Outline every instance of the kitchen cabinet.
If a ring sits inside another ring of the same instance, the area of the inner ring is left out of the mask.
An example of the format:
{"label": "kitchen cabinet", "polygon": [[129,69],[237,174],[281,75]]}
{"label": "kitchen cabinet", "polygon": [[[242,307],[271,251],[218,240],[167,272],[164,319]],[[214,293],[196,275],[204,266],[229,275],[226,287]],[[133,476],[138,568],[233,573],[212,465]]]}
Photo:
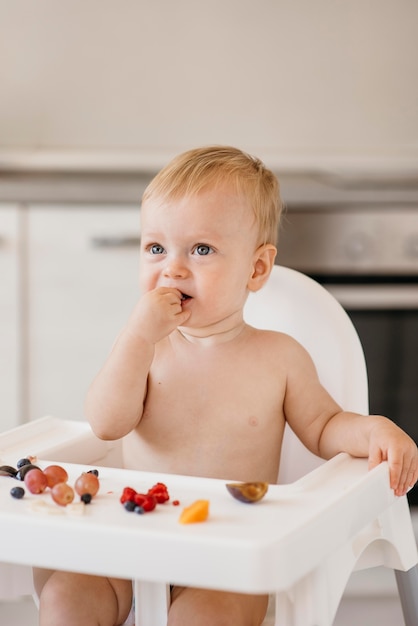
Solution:
{"label": "kitchen cabinet", "polygon": [[20,259],[21,239],[22,235],[19,222],[19,212],[17,206],[2,204],[0,208],[0,409],[0,431],[15,426],[19,420],[21,398],[20,394],[21,354],[21,332],[22,314],[20,295],[21,288],[20,275]]}
{"label": "kitchen cabinet", "polygon": [[139,221],[139,206],[102,207],[53,205],[55,206],[29,206],[28,213],[28,379],[27,391],[29,420],[48,414],[68,419],[83,419],[83,405],[86,392],[93,378],[102,365],[119,331],[127,319],[138,297]]}
{"label": "kitchen cabinet", "polygon": [[49,414],[68,419],[84,419],[83,408],[85,394],[92,380],[102,365],[119,331],[127,319],[138,297],[138,275],[140,214],[138,205],[20,204],[0,204],[0,430],[5,430],[25,421]]}

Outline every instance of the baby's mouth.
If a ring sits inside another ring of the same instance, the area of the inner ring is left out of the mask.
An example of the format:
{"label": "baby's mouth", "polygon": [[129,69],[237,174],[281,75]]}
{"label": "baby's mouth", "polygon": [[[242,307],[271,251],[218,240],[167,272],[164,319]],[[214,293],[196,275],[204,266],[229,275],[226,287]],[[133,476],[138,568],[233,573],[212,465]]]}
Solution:
{"label": "baby's mouth", "polygon": [[182,302],[187,300],[191,299],[191,296],[188,295],[184,293],[181,293],[181,300]]}

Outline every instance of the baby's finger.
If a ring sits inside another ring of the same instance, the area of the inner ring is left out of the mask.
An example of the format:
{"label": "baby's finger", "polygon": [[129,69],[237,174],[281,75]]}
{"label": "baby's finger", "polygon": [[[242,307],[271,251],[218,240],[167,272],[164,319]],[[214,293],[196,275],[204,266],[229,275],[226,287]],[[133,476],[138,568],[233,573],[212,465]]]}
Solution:
{"label": "baby's finger", "polygon": [[396,495],[405,495],[409,489],[414,485],[418,477],[418,462],[416,452],[414,448],[412,451],[408,450],[404,455],[403,460],[402,469],[396,491],[395,490]]}
{"label": "baby's finger", "polygon": [[180,312],[176,314],[176,321],[178,326],[180,326],[186,322],[189,318],[191,314],[192,313],[188,310],[181,310]]}
{"label": "baby's finger", "polygon": [[406,480],[404,485],[405,493],[414,486],[416,481],[415,476],[415,472],[412,468],[408,471]]}
{"label": "baby's finger", "polygon": [[418,460],[415,455],[414,455],[411,461],[408,472],[407,473],[407,478],[405,487],[407,489],[411,488],[415,486],[418,480]]}
{"label": "baby's finger", "polygon": [[394,455],[393,457],[389,457],[388,459],[390,475],[390,485],[395,492],[398,496],[398,491],[402,491],[406,480],[406,468],[404,467],[404,463],[403,458]]}
{"label": "baby's finger", "polygon": [[385,458],[382,451],[380,447],[376,446],[371,446],[369,450],[368,466],[369,470],[370,470],[377,466],[383,461],[385,460]]}
{"label": "baby's finger", "polygon": [[403,472],[400,477],[397,486],[393,486],[394,492],[396,496],[402,496],[406,494],[408,489],[408,473]]}
{"label": "baby's finger", "polygon": [[408,487],[412,488],[412,487],[416,486],[416,485],[418,481],[418,467],[416,466],[413,472],[411,472],[412,475],[409,481],[408,486]]}

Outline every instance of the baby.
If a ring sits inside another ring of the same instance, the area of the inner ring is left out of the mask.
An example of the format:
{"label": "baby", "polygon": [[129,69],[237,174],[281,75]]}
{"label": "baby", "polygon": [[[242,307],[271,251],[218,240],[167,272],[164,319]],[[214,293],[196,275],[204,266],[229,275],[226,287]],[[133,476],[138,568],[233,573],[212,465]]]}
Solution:
{"label": "baby", "polygon": [[[144,193],[141,217],[140,285],[143,294],[89,391],[86,403],[86,414],[97,437],[110,440],[123,438],[125,467],[137,469],[235,480],[276,482],[286,420],[307,447],[316,454],[328,459],[342,451],[369,458],[370,468],[388,459],[391,485],[396,495],[402,495],[418,480],[418,452],[415,443],[391,421],[381,416],[363,416],[343,411],[321,385],[309,354],[292,338],[284,334],[256,329],[244,323],[243,308],[249,293],[259,291],[268,280],[276,254],[276,239],[281,208],[277,178],[258,160],[232,147],[216,146],[189,151],[176,158],[155,177]],[[37,588],[41,592],[40,613],[42,626],[53,624],[114,626],[124,623],[132,603],[132,582],[44,570],[36,573]],[[222,626],[259,626],[267,610],[267,597],[180,587],[173,587],[168,620],[169,626]]]}

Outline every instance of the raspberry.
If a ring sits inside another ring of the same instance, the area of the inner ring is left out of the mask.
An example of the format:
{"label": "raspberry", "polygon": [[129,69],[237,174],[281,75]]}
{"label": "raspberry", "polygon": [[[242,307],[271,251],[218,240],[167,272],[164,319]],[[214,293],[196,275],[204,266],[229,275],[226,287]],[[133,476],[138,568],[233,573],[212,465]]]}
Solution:
{"label": "raspberry", "polygon": [[145,500],[147,496],[144,494],[136,493],[133,500],[137,506],[141,506],[142,507]]}
{"label": "raspberry", "polygon": [[165,502],[169,500],[169,495],[168,490],[165,484],[161,483],[158,483],[152,487],[148,490],[148,494],[153,496],[155,497],[158,504],[162,504]]}
{"label": "raspberry", "polygon": [[132,487],[125,487],[120,498],[120,502],[129,510],[133,510],[137,508],[139,513],[148,512],[154,510],[157,504],[161,504],[170,499],[166,485],[162,483],[157,483],[152,487],[150,488],[146,494],[136,492]]}
{"label": "raspberry", "polygon": [[167,492],[167,487],[164,483],[158,482],[153,487],[152,486],[150,490],[163,491]]}
{"label": "raspberry", "polygon": [[145,512],[149,512],[155,509],[157,503],[156,499],[153,495],[147,494],[143,503],[142,504],[142,508],[143,508]]}
{"label": "raspberry", "polygon": [[128,501],[134,501],[134,498],[136,494],[136,492],[133,488],[129,487],[125,487],[120,498],[120,502],[123,504]]}

